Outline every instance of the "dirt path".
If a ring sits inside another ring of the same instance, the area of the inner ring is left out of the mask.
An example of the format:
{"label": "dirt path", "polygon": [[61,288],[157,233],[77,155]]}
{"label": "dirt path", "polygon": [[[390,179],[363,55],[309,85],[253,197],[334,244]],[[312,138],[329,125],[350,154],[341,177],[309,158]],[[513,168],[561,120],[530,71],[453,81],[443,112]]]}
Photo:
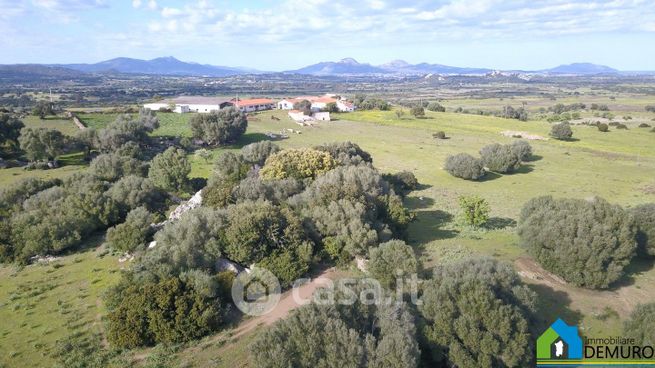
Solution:
{"label": "dirt path", "polygon": [[604,308],[609,307],[616,311],[621,318],[625,318],[632,312],[636,305],[652,301],[652,297],[645,288],[640,288],[634,284],[620,287],[609,290],[590,290],[576,287],[568,283],[561,278],[545,270],[536,262],[532,258],[526,257],[521,257],[514,262],[517,271],[522,278],[528,283],[545,286],[557,292],[565,293],[570,300],[562,302],[568,305],[571,310],[577,310],[586,314],[602,311]]}
{"label": "dirt path", "polygon": [[[267,326],[285,317],[294,309],[306,304],[310,301],[313,294],[317,289],[328,284],[329,280],[333,280],[337,273],[333,267],[324,271],[309,282],[296,289],[285,292],[281,297],[279,302],[272,311],[264,315],[247,319],[234,330],[234,338],[241,337],[259,326]],[[299,298],[294,297],[294,294],[299,297]]]}

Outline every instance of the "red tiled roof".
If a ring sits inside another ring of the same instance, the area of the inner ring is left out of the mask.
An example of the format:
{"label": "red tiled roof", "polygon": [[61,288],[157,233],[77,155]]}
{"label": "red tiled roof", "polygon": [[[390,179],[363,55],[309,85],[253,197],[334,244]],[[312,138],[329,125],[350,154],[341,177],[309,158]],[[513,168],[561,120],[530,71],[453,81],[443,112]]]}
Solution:
{"label": "red tiled roof", "polygon": [[261,98],[259,99],[239,99],[239,100],[235,102],[238,106],[248,106],[259,105],[274,104],[274,100]]}
{"label": "red tiled roof", "polygon": [[320,98],[315,98],[317,99],[310,100],[311,102],[328,103],[336,102],[337,100],[333,98],[329,97],[318,97]]}

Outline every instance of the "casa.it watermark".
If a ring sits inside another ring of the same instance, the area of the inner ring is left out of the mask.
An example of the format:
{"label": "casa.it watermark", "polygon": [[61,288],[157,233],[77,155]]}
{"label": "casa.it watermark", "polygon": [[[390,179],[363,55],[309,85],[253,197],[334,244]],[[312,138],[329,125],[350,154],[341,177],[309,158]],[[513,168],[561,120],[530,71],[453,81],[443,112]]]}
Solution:
{"label": "casa.it watermark", "polygon": [[[418,286],[419,280],[417,274],[405,275],[402,278],[400,274],[395,278],[395,290],[386,290],[376,278],[343,278],[336,281],[326,277],[296,279],[284,303],[291,303],[295,306],[307,304],[311,302],[321,305],[352,305],[358,302],[364,305],[378,305],[394,303],[402,299],[416,305],[420,305],[421,301],[418,296]],[[234,303],[240,311],[247,315],[254,316],[261,316],[273,312],[280,302],[282,290],[278,278],[271,272],[264,268],[255,267],[249,272],[241,272],[233,282],[231,292]]]}

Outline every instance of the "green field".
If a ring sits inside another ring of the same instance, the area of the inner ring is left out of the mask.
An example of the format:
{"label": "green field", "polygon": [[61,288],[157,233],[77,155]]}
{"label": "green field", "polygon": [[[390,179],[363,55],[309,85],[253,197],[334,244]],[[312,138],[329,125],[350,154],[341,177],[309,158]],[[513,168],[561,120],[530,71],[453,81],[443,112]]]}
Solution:
{"label": "green field", "polygon": [[[409,228],[409,240],[427,267],[446,260],[454,254],[469,253],[484,254],[519,264],[526,253],[519,247],[513,224],[524,202],[536,196],[551,194],[560,197],[588,198],[596,195],[626,207],[655,200],[655,134],[641,128],[600,133],[595,127],[573,126],[575,140],[565,142],[554,140],[530,141],[536,157],[516,173],[509,175],[489,174],[485,181],[473,182],[454,178],[442,169],[446,156],[461,152],[476,154],[484,146],[495,142],[507,143],[513,140],[500,134],[506,130],[522,131],[547,137],[551,125],[543,121],[523,122],[500,118],[454,113],[428,113],[426,119],[398,118],[393,111],[367,111],[334,115],[337,120],[312,127],[300,127],[288,118],[284,110],[255,114],[250,120],[247,133],[237,145],[214,150],[214,156],[227,149],[234,149],[251,142],[269,138],[263,133],[292,129],[302,134],[287,132],[290,137],[274,142],[283,147],[306,147],[326,142],[351,140],[373,155],[375,166],[384,172],[412,171],[423,186],[406,198],[406,204],[417,212],[417,219]],[[9,267],[0,268],[0,296],[4,297],[17,292],[20,282],[32,281],[32,285],[53,283],[59,286],[46,293],[42,303],[17,299],[0,306],[0,318],[13,321],[11,326],[4,324],[0,343],[2,350],[19,352],[5,361],[12,366],[27,362],[24,354],[38,344],[51,348],[54,332],[45,335],[41,329],[49,328],[62,335],[73,330],[64,325],[51,323],[46,327],[31,319],[23,307],[14,310],[16,304],[36,303],[34,313],[44,313],[43,322],[58,316],[56,300],[47,295],[54,294],[82,309],[80,320],[90,321],[103,310],[93,308],[99,291],[118,277],[110,271],[119,267],[114,257],[98,258],[95,251],[63,258],[64,267],[48,272],[53,266],[31,266],[19,271]],[[626,313],[633,304],[655,299],[650,287],[655,280],[653,264],[635,264],[625,284],[619,289],[602,292],[568,288],[563,291],[549,287],[538,280],[526,279],[543,298],[542,317],[547,321],[557,316],[567,316],[578,322],[585,333],[616,334]],[[247,345],[253,336],[247,335],[237,342],[210,337],[178,352],[177,361],[193,366],[247,367]],[[478,194],[490,202],[495,228],[473,231],[459,225],[457,198],[465,194]],[[188,120],[191,115],[160,114],[161,126],[153,135],[189,135]],[[212,165],[190,154],[193,176],[209,176]],[[39,175],[43,173],[2,170],[0,188],[14,180],[14,176]],[[79,297],[72,286],[69,290],[60,286],[73,279],[71,286],[83,279],[87,281],[84,302],[78,302]],[[430,134],[444,130],[449,139],[436,141]],[[52,278],[61,273],[61,280]],[[91,282],[102,277],[97,285]],[[458,101],[449,102],[458,107]],[[65,323],[65,317],[56,323]],[[148,354],[146,350],[135,355]],[[102,269],[95,274],[90,270]]]}
{"label": "green field", "polygon": [[59,117],[53,116],[46,117],[46,119],[39,119],[38,116],[29,115],[21,119],[26,127],[33,128],[40,128],[55,129],[60,131],[64,134],[71,136],[75,135],[79,129],[75,126],[72,120],[64,119]]}

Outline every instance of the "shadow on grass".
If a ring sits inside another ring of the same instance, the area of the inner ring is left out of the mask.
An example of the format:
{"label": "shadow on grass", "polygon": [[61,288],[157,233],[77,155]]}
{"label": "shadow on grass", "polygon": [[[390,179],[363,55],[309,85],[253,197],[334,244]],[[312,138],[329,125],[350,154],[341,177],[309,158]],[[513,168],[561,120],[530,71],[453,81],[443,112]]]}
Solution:
{"label": "shadow on grass", "polygon": [[553,322],[559,318],[563,319],[569,325],[573,324],[577,325],[581,322],[583,317],[582,313],[570,309],[571,300],[567,293],[555,290],[546,285],[536,284],[528,284],[528,287],[533,291],[538,294],[537,310],[535,314],[535,325],[534,330],[537,336],[547,329]]}
{"label": "shadow on grass", "polygon": [[651,257],[643,254],[638,254],[628,266],[624,270],[625,272],[623,277],[611,285],[610,290],[615,290],[624,287],[634,285],[638,277],[649,271],[654,267],[655,263],[655,257]]}
{"label": "shadow on grass", "polygon": [[485,182],[497,179],[502,177],[503,176],[499,174],[494,172],[489,172],[488,170],[483,177],[477,180],[479,182]]}
{"label": "shadow on grass", "polygon": [[533,154],[525,161],[528,162],[533,162],[538,161],[543,159],[543,156],[539,155],[535,155]]}
{"label": "shadow on grass", "polygon": [[526,174],[531,172],[534,171],[534,165],[521,165],[518,169],[512,172],[507,174],[507,175]]}
{"label": "shadow on grass", "polygon": [[514,219],[510,218],[492,217],[487,222],[484,227],[489,230],[497,230],[506,228],[511,227],[516,227],[517,223]]}
{"label": "shadow on grass", "polygon": [[459,233],[459,231],[451,229],[443,229],[442,227],[453,220],[453,215],[444,211],[438,210],[430,210],[428,211],[420,211],[416,212],[416,220],[409,226],[412,228],[410,232],[410,240],[417,245],[425,245],[435,240],[444,239],[448,239],[456,237]]}
{"label": "shadow on grass", "polygon": [[433,198],[424,197],[406,197],[404,202],[406,207],[411,210],[415,210],[420,209],[429,208],[433,206],[435,202]]}

